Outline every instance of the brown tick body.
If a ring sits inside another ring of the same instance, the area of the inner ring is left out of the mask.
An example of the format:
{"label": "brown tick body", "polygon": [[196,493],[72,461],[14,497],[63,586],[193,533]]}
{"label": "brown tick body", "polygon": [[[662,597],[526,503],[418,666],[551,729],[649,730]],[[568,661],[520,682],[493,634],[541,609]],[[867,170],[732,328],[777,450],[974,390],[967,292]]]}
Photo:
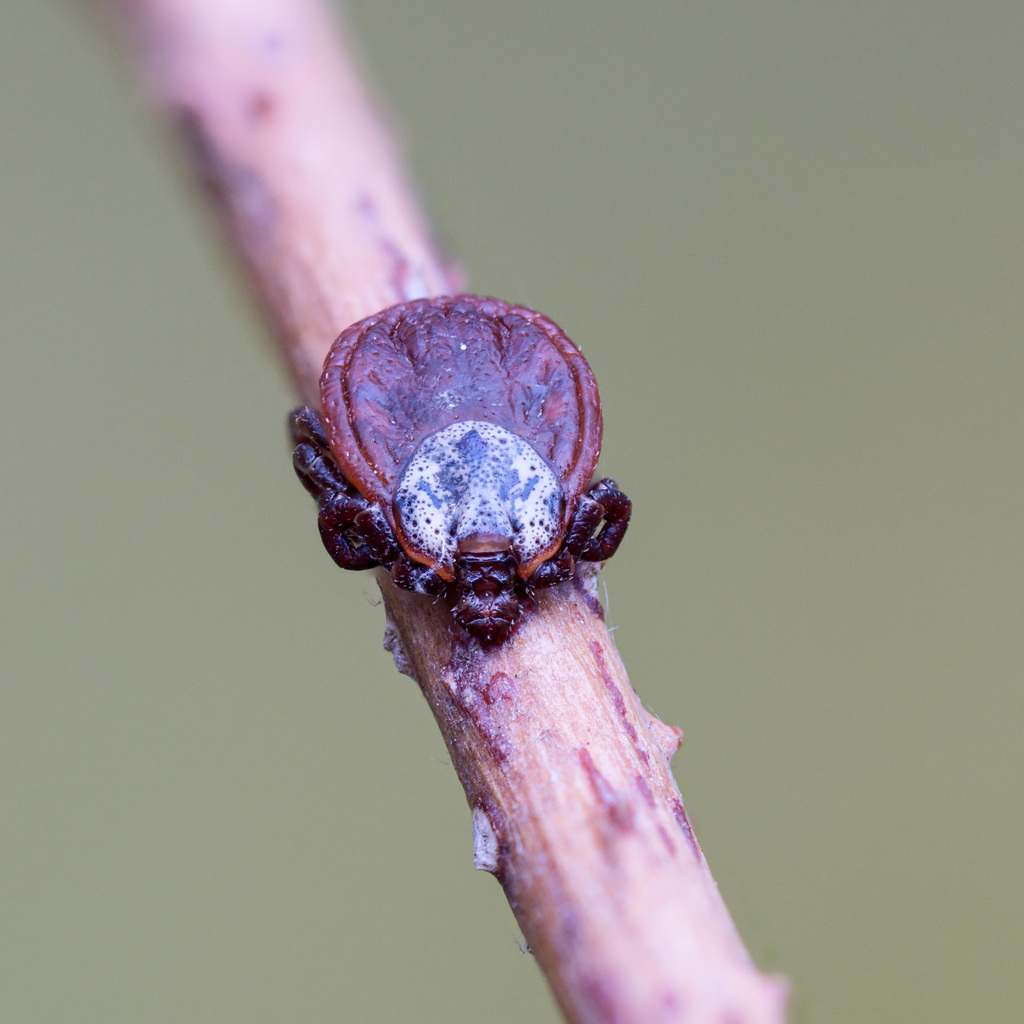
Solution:
{"label": "brown tick body", "polygon": [[320,532],[325,546],[338,565],[354,570],[384,565],[398,587],[445,598],[459,624],[486,645],[499,644],[510,634],[533,590],[568,580],[577,561],[602,561],[613,555],[627,528],[632,503],[609,479],[589,485],[600,451],[602,425],[600,399],[591,369],[577,348],[552,321],[533,311],[488,298],[459,296],[416,300],[388,308],[347,328],[330,349],[320,381],[324,420],[310,408],[296,409],[290,418],[296,472],[318,503]]}

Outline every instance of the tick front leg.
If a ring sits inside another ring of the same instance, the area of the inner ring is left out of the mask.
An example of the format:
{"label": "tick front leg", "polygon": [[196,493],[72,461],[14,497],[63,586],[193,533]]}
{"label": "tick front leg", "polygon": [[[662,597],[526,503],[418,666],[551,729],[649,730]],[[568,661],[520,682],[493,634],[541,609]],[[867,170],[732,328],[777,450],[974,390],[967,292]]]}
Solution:
{"label": "tick front leg", "polygon": [[401,553],[401,549],[384,514],[379,507],[364,500],[365,508],[354,517],[353,524],[358,533],[363,537],[369,550],[378,564],[389,566]]}
{"label": "tick front leg", "polygon": [[[529,579],[528,584],[533,587],[552,587],[572,577],[575,565],[574,557],[565,544],[563,546],[556,556],[540,564]],[[594,523],[591,527],[592,531]]]}
{"label": "tick front leg", "polygon": [[320,509],[318,523],[321,538],[327,551],[339,566],[346,569],[357,570],[372,568],[379,563],[356,524],[358,517],[366,511],[367,503],[361,496],[353,496],[340,491],[321,497],[319,503]]}
{"label": "tick front leg", "polygon": [[438,596],[444,593],[448,584],[433,570],[427,566],[414,562],[402,552],[390,567],[390,574],[393,582],[399,587],[413,592],[430,596]]}
{"label": "tick front leg", "polygon": [[360,495],[355,498],[340,492],[321,500],[318,526],[325,547],[340,567],[353,570],[362,570],[381,564],[390,564],[399,552],[399,547],[384,517],[376,507],[368,505]]}
{"label": "tick front leg", "polygon": [[[565,538],[564,547],[581,561],[595,562],[607,560],[615,553],[627,530],[632,507],[630,499],[616,487],[614,481],[606,478],[597,482],[580,499]],[[597,536],[591,536],[602,519],[604,524]]]}

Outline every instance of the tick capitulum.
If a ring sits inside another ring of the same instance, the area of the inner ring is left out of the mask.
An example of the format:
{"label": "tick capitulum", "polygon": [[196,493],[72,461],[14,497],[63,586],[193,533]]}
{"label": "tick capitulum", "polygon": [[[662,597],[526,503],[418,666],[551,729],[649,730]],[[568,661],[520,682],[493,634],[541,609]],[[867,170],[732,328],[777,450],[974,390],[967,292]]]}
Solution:
{"label": "tick capitulum", "polygon": [[318,502],[320,534],[333,559],[344,568],[386,567],[396,585],[415,592],[444,597],[459,624],[486,645],[499,644],[510,634],[535,588],[555,585],[571,577],[576,560],[601,561],[613,555],[627,528],[632,504],[607,478],[587,487],[600,448],[600,404],[592,374],[579,351],[552,322],[532,311],[472,296],[414,301],[390,308],[344,331],[328,355],[321,384],[327,423],[309,407],[293,411],[290,421],[296,472]]}

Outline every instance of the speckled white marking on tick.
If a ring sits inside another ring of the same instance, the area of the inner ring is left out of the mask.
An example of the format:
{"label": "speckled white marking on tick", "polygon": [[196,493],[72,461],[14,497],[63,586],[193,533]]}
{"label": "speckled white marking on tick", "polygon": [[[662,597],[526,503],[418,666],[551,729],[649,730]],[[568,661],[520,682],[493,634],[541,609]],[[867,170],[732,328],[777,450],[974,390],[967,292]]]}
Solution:
{"label": "speckled white marking on tick", "polygon": [[520,437],[497,424],[481,421],[456,422],[424,439],[406,466],[396,490],[394,506],[410,545],[439,564],[453,566],[461,543],[476,535],[505,540],[522,565],[550,547],[560,532],[563,495],[554,473],[534,449]]}

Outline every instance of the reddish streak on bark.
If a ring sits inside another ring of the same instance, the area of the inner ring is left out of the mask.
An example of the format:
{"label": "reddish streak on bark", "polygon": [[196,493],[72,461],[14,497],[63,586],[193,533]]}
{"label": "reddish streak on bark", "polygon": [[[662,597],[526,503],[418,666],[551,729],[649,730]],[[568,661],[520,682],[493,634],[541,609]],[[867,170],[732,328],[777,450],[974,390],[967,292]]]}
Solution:
{"label": "reddish streak on bark", "polygon": [[633,826],[633,810],[630,802],[621,798],[596,766],[588,748],[581,748],[578,753],[579,758],[596,798],[608,813],[610,819],[617,828],[625,830]]}
{"label": "reddish streak on bark", "polygon": [[644,799],[646,804],[652,808],[655,806],[654,795],[647,780],[641,775],[636,776],[637,787]]}
{"label": "reddish streak on bark", "polygon": [[672,809],[677,822],[692,851],[697,858],[703,860],[703,855],[698,844],[682,802],[679,798],[672,802]]}
{"label": "reddish streak on bark", "polygon": [[622,719],[627,735],[641,763],[646,767],[650,764],[648,749],[640,742],[636,729],[626,712],[626,707],[624,697],[608,667],[601,644],[591,642],[591,647],[601,676],[611,696],[616,710]]}

